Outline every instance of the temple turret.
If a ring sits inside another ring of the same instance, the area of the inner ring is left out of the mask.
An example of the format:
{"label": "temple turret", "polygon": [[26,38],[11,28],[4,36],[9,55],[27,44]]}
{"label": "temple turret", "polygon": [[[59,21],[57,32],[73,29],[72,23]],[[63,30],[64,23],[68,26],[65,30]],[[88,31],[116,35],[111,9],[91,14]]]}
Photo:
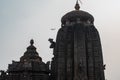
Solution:
{"label": "temple turret", "polygon": [[8,75],[7,74],[8,78],[7,80],[49,80],[49,71],[50,73],[49,68],[49,64],[44,63],[36,50],[36,47],[34,45],[34,41],[33,38],[30,42],[30,46],[26,48],[28,49],[27,50],[24,54],[20,59],[20,61],[12,61],[12,64],[9,64],[8,71],[7,69]]}
{"label": "temple turret", "polygon": [[38,62],[42,62],[42,59],[39,55],[36,50],[36,46],[35,48],[34,45],[33,46],[34,42],[33,38],[30,42],[30,46],[26,48],[28,49],[27,50],[24,54],[20,59],[21,62],[25,62],[23,61],[27,62],[34,61]]}
{"label": "temple turret", "polygon": [[52,80],[105,80],[104,73],[104,69],[103,58],[102,54],[101,43],[98,31],[97,30],[94,25],[94,17],[89,13],[85,11],[83,11],[79,9],[80,7],[77,0],[77,2],[75,6],[75,10],[69,12],[62,17],[61,21],[62,25],[57,34],[56,43],[54,49],[54,56],[52,62]]}

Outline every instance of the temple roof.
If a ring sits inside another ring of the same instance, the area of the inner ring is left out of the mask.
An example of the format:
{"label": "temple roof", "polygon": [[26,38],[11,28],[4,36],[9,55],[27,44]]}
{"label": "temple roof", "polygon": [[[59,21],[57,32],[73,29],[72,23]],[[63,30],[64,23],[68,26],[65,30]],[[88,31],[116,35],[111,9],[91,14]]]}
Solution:
{"label": "temple roof", "polygon": [[44,72],[49,72],[49,68],[48,64],[45,64],[42,60],[42,59],[39,55],[36,50],[36,47],[34,45],[34,41],[32,38],[30,41],[30,46],[28,46],[26,51],[22,57],[21,56],[20,61],[12,61],[12,64],[9,64],[8,71],[9,72],[14,72],[29,71]]}
{"label": "temple roof", "polygon": [[67,20],[68,21],[73,22],[77,20],[78,19],[80,19],[82,21],[88,21],[89,20],[92,24],[94,20],[94,17],[90,14],[87,12],[80,10],[79,11],[80,7],[78,3],[78,1],[77,1],[75,6],[75,10],[71,11],[72,12],[69,12],[63,16],[61,20],[62,24],[65,24]]}
{"label": "temple roof", "polygon": [[20,61],[23,61],[21,62],[26,61],[30,61],[33,60],[31,61],[38,60],[40,63],[42,60],[42,58],[41,58],[36,50],[36,47],[32,44],[34,44],[34,40],[32,39],[30,42],[30,46],[27,47],[27,50],[24,54],[20,59]]}

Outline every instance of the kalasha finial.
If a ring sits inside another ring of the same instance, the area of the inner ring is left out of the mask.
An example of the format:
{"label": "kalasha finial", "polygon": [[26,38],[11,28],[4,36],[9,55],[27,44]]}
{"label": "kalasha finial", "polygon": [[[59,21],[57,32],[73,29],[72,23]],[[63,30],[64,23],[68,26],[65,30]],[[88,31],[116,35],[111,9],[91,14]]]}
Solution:
{"label": "kalasha finial", "polygon": [[32,45],[34,44],[34,40],[32,38],[30,41],[31,46]]}
{"label": "kalasha finial", "polygon": [[80,8],[78,1],[78,0],[76,2],[75,9],[77,10],[81,9]]}

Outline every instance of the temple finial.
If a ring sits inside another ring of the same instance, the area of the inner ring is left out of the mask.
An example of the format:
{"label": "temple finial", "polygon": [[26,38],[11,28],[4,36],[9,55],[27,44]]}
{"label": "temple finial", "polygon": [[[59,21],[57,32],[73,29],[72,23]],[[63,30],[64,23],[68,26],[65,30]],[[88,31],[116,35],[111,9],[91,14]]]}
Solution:
{"label": "temple finial", "polygon": [[76,1],[75,10],[79,10],[80,8],[78,1],[79,0]]}
{"label": "temple finial", "polygon": [[32,45],[34,44],[34,40],[32,38],[30,41],[31,46]]}

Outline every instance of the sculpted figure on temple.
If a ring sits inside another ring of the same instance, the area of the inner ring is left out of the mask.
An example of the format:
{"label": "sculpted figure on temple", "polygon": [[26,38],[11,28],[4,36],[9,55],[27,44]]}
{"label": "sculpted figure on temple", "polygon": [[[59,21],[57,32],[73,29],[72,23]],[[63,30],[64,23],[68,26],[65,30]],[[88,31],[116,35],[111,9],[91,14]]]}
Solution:
{"label": "sculpted figure on temple", "polygon": [[55,43],[52,38],[50,38],[47,40],[51,43],[50,48],[54,48],[55,47]]}

